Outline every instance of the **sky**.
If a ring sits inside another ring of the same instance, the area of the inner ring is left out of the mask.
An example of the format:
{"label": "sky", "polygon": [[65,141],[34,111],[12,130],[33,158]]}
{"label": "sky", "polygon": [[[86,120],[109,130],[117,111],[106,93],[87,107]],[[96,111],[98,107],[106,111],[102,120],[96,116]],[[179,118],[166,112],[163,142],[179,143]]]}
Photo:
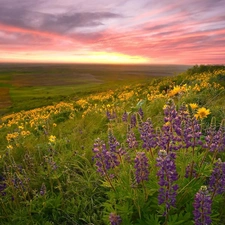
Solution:
{"label": "sky", "polygon": [[0,0],[0,62],[45,62],[68,63],[123,63],[172,64],[225,64],[225,0],[101,0]]}

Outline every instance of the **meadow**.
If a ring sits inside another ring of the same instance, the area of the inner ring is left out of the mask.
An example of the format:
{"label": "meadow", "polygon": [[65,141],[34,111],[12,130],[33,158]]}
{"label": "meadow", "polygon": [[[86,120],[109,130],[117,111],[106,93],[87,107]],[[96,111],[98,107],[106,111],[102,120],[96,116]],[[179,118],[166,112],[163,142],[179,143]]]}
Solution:
{"label": "meadow", "polygon": [[0,92],[1,96],[0,103],[0,114],[12,112],[16,112],[49,105],[61,101],[73,99],[78,99],[85,95],[95,92],[111,89],[128,82],[144,81],[156,77],[170,76],[185,70],[189,66],[169,65],[144,65],[140,66],[134,65],[109,65],[87,64],[0,64]]}
{"label": "meadow", "polygon": [[[77,65],[76,69],[64,66],[48,68],[44,65],[35,67],[20,68],[16,65],[10,68],[1,64],[0,88],[2,95],[2,114],[0,121],[0,224],[48,224],[101,225],[182,225],[224,225],[225,211],[223,206],[225,202],[225,104],[225,67],[208,65],[194,66],[172,76],[172,68],[168,68],[168,74],[161,72],[156,73],[146,66],[140,71],[135,66],[131,69],[125,66],[100,68],[96,65],[87,67]],[[48,76],[43,75],[48,71]]]}

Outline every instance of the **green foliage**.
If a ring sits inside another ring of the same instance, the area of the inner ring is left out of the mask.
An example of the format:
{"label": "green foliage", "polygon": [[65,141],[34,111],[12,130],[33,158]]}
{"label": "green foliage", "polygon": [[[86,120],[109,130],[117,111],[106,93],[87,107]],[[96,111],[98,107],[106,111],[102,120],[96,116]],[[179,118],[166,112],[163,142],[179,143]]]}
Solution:
{"label": "green foliage", "polygon": [[192,74],[197,74],[205,72],[209,73],[213,73],[215,70],[224,69],[225,67],[224,65],[196,65],[192,67],[187,70],[187,74],[191,75]]}

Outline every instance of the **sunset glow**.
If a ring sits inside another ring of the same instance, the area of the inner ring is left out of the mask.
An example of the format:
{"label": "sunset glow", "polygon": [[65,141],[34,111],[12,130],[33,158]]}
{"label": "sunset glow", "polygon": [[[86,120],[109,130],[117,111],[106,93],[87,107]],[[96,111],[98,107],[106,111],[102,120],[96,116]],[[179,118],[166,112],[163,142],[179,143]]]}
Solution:
{"label": "sunset glow", "polygon": [[208,0],[187,0],[181,1],[133,0],[127,1],[117,0],[113,1],[105,0],[93,0],[87,4],[80,0],[60,0],[56,1],[26,0],[17,1],[11,0],[2,0],[0,11],[0,62],[47,62],[80,63],[160,63],[183,64],[225,64],[225,19],[224,12],[225,2],[221,0],[216,1]]}

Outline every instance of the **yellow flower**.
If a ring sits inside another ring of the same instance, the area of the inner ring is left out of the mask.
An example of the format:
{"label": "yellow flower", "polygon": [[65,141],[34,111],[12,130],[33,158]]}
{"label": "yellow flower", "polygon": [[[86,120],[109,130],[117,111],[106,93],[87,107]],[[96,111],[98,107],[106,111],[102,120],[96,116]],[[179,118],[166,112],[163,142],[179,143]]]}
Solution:
{"label": "yellow flower", "polygon": [[195,103],[191,103],[189,104],[192,110],[196,110],[194,109],[198,108],[198,105]]}
{"label": "yellow flower", "polygon": [[56,127],[58,125],[55,123],[53,123],[53,127]]}
{"label": "yellow flower", "polygon": [[52,135],[50,135],[49,140],[52,144],[53,143],[56,141],[56,137]]}
{"label": "yellow flower", "polygon": [[164,126],[170,126],[171,123],[169,121],[165,123]]}
{"label": "yellow flower", "polygon": [[13,148],[13,146],[12,145],[8,145],[7,148],[8,150],[12,150]]}
{"label": "yellow flower", "polygon": [[172,97],[187,91],[187,89],[186,84],[182,86],[175,85],[177,86],[174,86],[172,90],[170,90],[170,92],[168,94],[169,97]]}
{"label": "yellow flower", "polygon": [[205,108],[206,107],[202,107],[201,109],[200,107],[195,115],[196,118],[200,118],[201,119],[205,118],[210,114],[210,110]]}

